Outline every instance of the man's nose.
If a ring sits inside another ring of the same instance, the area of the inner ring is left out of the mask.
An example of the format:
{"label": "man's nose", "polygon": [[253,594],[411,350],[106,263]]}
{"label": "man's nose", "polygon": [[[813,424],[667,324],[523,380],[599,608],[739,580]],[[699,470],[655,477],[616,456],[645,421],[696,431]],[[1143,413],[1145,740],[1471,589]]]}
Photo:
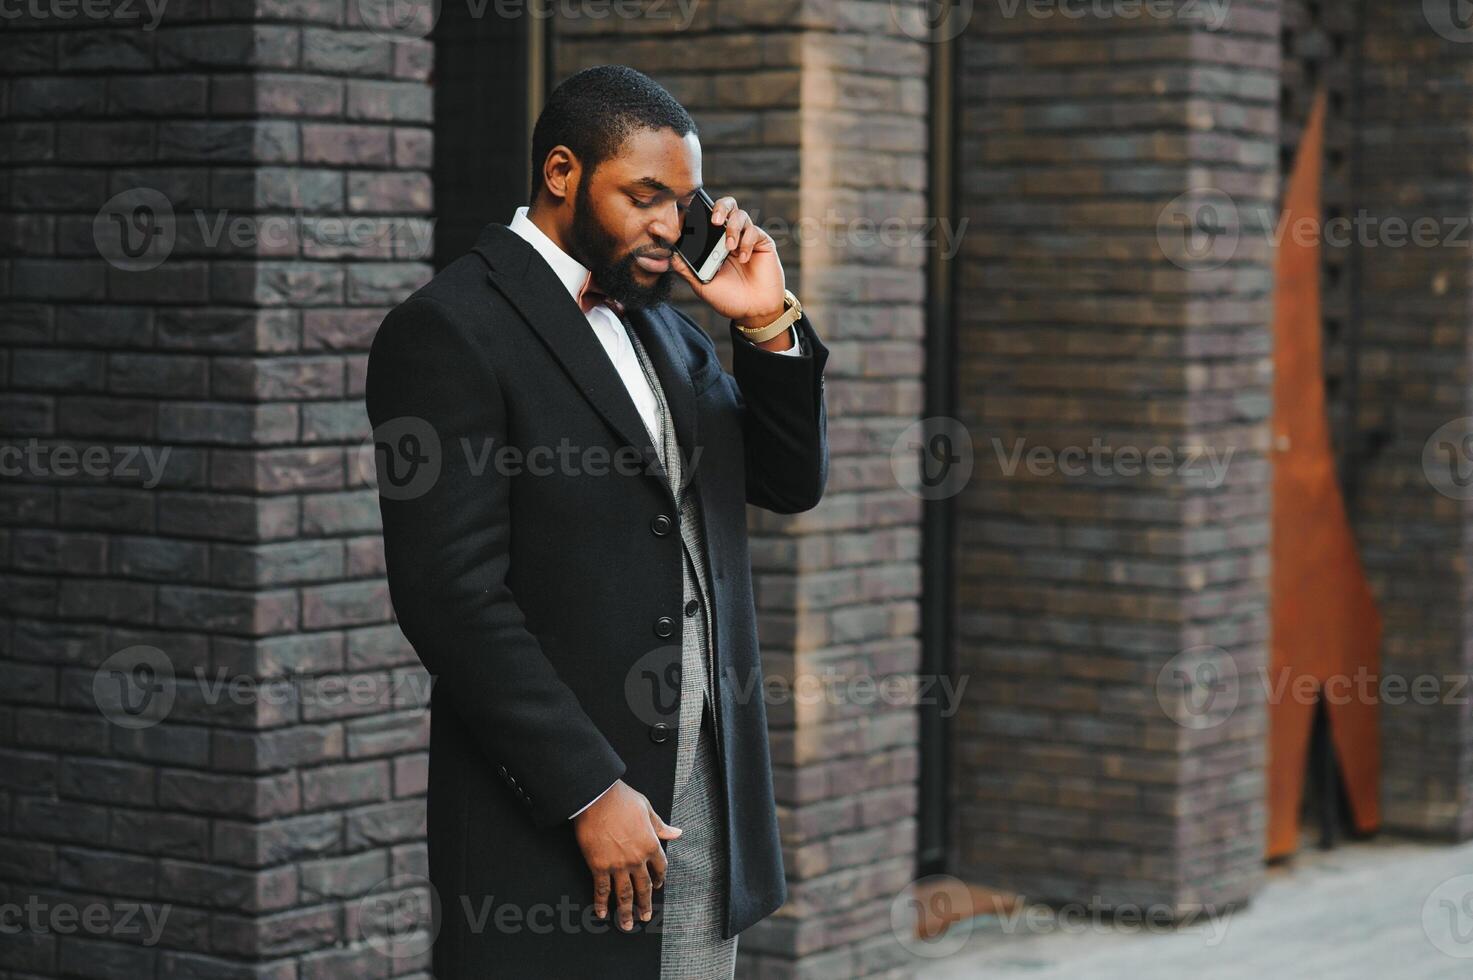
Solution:
{"label": "man's nose", "polygon": [[681,236],[682,214],[677,204],[673,200],[659,209],[648,229],[652,238],[663,247],[674,247]]}

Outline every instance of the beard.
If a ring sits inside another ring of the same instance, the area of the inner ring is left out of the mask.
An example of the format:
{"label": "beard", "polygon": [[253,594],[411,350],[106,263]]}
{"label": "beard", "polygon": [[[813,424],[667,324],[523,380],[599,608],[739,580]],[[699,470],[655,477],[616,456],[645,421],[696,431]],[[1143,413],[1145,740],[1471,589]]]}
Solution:
{"label": "beard", "polygon": [[[636,260],[640,249],[619,256],[620,242],[599,225],[594,217],[588,194],[590,181],[582,180],[576,193],[572,229],[572,246],[578,251],[575,257],[590,270],[594,283],[627,310],[643,309],[666,301],[673,287],[675,274],[673,265],[646,286],[635,278]],[[653,251],[670,251],[658,243]]]}

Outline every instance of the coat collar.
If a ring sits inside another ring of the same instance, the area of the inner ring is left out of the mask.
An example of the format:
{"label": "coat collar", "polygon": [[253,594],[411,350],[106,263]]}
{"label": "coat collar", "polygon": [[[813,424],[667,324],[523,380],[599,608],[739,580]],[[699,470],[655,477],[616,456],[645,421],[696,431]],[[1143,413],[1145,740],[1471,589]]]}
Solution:
{"label": "coat collar", "polygon": [[[647,431],[618,374],[561,277],[532,245],[505,224],[493,223],[484,227],[473,250],[488,266],[488,278],[543,341],[589,403],[625,443],[639,450],[650,471],[659,473],[668,494],[671,490]],[[696,402],[688,367],[673,333],[667,308],[663,304],[653,308],[626,312],[625,317],[649,354],[668,406],[687,467],[686,483],[694,476],[698,430]]]}

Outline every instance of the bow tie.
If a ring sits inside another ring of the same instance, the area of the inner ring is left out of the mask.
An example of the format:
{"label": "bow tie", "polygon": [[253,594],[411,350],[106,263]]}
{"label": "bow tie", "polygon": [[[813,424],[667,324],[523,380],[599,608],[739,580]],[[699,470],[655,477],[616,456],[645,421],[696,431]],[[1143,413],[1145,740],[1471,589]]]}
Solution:
{"label": "bow tie", "polygon": [[596,288],[590,275],[585,281],[576,298],[581,311],[586,315],[595,307],[601,305],[607,305],[617,314],[623,314],[623,305],[604,292]]}

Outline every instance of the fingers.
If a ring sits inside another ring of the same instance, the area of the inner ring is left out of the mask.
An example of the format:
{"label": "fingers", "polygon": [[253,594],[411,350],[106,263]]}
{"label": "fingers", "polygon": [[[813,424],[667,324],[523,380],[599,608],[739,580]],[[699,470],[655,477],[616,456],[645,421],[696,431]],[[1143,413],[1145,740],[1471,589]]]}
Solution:
{"label": "fingers", "polygon": [[736,253],[740,248],[743,236],[752,226],[751,218],[746,211],[739,209],[732,212],[725,221],[726,243],[731,252]]}
{"label": "fingers", "polygon": [[734,197],[726,196],[716,201],[712,214],[712,223],[719,225],[724,224],[726,231],[726,243],[729,251],[739,263],[746,263],[765,238],[765,234],[755,223],[748,212],[738,207]]}
{"label": "fingers", "polygon": [[651,922],[653,911],[653,891],[664,887],[668,865],[663,849],[656,844],[647,858],[637,864],[603,872],[594,872],[594,911],[597,918],[603,920],[611,917],[622,931],[632,931],[636,914],[642,922]]}
{"label": "fingers", "polygon": [[653,859],[631,870],[623,870],[594,876],[594,914],[600,919],[608,919],[611,903],[615,920],[619,928],[625,931],[632,931],[636,913],[641,921],[646,922],[652,919],[653,889],[663,887],[667,867],[662,851],[657,859]]}
{"label": "fingers", "polygon": [[738,262],[746,263],[767,238],[766,233],[753,222],[749,221],[743,232],[738,251]]}
{"label": "fingers", "polygon": [[615,883],[617,903],[617,919],[619,927],[626,931],[632,930],[635,893],[634,876],[626,872],[620,872],[615,877]]}
{"label": "fingers", "polygon": [[655,809],[651,806],[649,810],[650,821],[657,837],[663,840],[672,840],[681,835],[682,831],[665,823]]}
{"label": "fingers", "polygon": [[718,199],[713,203],[712,216],[712,223],[719,225],[723,223],[728,215],[737,210],[737,202],[733,196],[725,196]]}
{"label": "fingers", "polygon": [[593,877],[594,883],[594,908],[596,916],[600,919],[607,919],[609,901],[611,890],[610,877],[608,873],[595,872]]}
{"label": "fingers", "polygon": [[658,849],[647,864],[651,879],[652,887],[658,889],[663,887],[668,865],[663,849]]}
{"label": "fingers", "polygon": [[[641,922],[648,922],[652,915],[652,894],[653,886],[646,862],[631,874],[635,892],[635,911]],[[633,927],[631,922],[628,927]]]}

